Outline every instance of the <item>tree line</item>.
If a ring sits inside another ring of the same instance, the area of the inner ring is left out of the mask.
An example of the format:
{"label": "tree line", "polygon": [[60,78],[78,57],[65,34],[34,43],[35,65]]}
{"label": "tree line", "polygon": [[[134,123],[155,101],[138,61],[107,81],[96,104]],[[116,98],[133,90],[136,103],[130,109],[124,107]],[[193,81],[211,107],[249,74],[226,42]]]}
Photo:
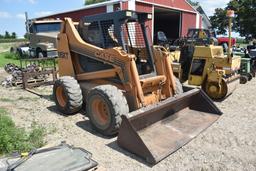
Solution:
{"label": "tree line", "polygon": [[16,39],[17,38],[17,34],[14,32],[10,33],[7,31],[6,30],[4,35],[1,35],[0,33],[0,39]]}
{"label": "tree line", "polygon": [[228,21],[226,15],[227,10],[230,9],[235,11],[235,17],[233,21],[233,30],[240,33],[240,35],[245,37],[249,40],[256,38],[256,0],[233,0],[228,3],[225,8],[219,8],[215,9],[215,11],[214,15],[210,17],[210,20],[214,29],[216,29],[218,34],[226,34],[227,32]]}
{"label": "tree line", "polygon": [[85,0],[85,5],[89,5],[93,4],[107,1],[108,0]]}

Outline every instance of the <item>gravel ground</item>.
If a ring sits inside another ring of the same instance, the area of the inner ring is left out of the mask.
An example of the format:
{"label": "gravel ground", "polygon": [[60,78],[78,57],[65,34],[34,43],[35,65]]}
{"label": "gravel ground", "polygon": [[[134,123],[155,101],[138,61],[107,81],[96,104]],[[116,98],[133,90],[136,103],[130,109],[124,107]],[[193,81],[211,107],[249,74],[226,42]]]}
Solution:
{"label": "gravel ground", "polygon": [[[224,113],[217,122],[185,146],[156,165],[152,166],[146,164],[137,157],[119,148],[115,142],[116,138],[111,138],[103,137],[92,130],[88,120],[81,113],[73,116],[65,116],[57,112],[53,101],[51,101],[52,87],[41,87],[33,90],[44,96],[41,97],[18,88],[7,88],[0,87],[0,107],[7,109],[18,126],[29,128],[32,122],[36,122],[46,127],[48,133],[46,137],[47,146],[58,145],[61,141],[65,141],[70,144],[84,148],[93,153],[93,157],[100,165],[108,170],[202,170],[247,170],[249,171],[256,170],[256,102],[255,98],[256,94],[255,88],[256,82],[256,78],[245,85],[239,85],[238,89],[228,98],[225,101],[216,103],[217,105]],[[5,74],[3,70],[0,70],[0,82]]]}

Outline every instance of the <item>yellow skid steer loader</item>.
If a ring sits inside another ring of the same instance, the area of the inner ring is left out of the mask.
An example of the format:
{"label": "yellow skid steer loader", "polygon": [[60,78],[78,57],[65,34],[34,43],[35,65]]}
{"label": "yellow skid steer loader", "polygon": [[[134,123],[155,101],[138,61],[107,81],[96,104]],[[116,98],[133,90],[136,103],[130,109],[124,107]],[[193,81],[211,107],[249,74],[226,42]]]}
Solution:
{"label": "yellow skid steer loader", "polygon": [[151,14],[147,13],[140,13],[132,11],[118,11],[116,12],[83,17],[79,23],[74,23],[70,18],[66,18],[63,22],[61,31],[58,37],[59,69],[60,78],[55,83],[53,91],[55,101],[58,108],[62,113],[71,114],[78,112],[85,103],[86,114],[89,118],[92,126],[99,132],[105,135],[114,135],[118,133],[118,145],[140,156],[153,164],[158,162],[188,142],[213,123],[219,118],[222,113],[202,91],[195,89],[184,93],[180,83],[173,74],[171,63],[168,53],[162,46],[153,46],[145,23],[151,19]]}

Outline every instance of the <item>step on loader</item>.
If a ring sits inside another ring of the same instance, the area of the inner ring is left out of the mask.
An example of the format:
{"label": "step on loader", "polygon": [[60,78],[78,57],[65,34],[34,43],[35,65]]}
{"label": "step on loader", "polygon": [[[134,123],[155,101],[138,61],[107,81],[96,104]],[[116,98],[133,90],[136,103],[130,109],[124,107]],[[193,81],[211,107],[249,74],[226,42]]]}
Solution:
{"label": "step on loader", "polygon": [[54,98],[57,106],[60,111],[66,114],[73,114],[77,112],[85,105],[86,110],[86,114],[89,118],[91,125],[99,132],[104,135],[118,135],[117,141],[118,145],[129,151],[138,155],[153,164],[158,162],[184,145],[216,121],[222,113],[205,94],[201,90],[195,89],[184,93],[181,85],[179,81],[173,74],[171,63],[167,50],[160,46],[153,46],[151,40],[147,24],[151,19],[152,15],[149,13],[141,13],[128,10],[83,17],[79,23],[75,23],[69,18],[64,19],[61,31],[58,37],[59,69],[60,78],[55,83],[53,90]]}

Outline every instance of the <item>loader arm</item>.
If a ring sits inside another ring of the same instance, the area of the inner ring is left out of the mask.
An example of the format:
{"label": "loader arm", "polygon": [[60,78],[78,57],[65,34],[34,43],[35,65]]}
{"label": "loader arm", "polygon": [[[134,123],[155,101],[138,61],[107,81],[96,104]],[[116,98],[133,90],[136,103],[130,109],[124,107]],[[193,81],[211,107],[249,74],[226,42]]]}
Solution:
{"label": "loader arm", "polygon": [[[65,76],[69,75],[74,77],[81,81],[96,79],[101,79],[114,77],[119,76],[123,86],[119,85],[118,84],[119,88],[124,89],[133,95],[130,96],[137,97],[134,104],[136,109],[141,105],[138,103],[143,103],[143,92],[140,84],[135,62],[134,61],[134,55],[130,55],[126,53],[119,47],[108,49],[104,49],[91,44],[86,42],[81,38],[79,32],[75,27],[71,18],[65,18],[62,27],[61,31],[58,37],[59,68],[59,72],[60,76]],[[75,56],[81,54],[84,58],[85,56],[112,66],[114,69],[100,71],[84,73],[79,65],[79,61],[75,59]],[[101,80],[101,84],[106,84],[107,83]]]}
{"label": "loader arm", "polygon": [[[73,67],[74,64],[71,56],[71,52],[75,52],[75,53],[84,55],[99,61],[105,62],[115,67],[117,67],[114,62],[113,56],[115,55],[119,55],[121,59],[125,62],[130,60],[134,57],[130,56],[121,54],[118,50],[118,48],[115,50],[109,51],[85,42],[80,36],[71,18],[65,18],[65,19],[63,23],[61,31],[58,37],[59,44],[58,49],[59,54],[60,58],[59,63],[60,61],[60,65]],[[60,67],[60,71],[59,72],[61,76],[66,75],[75,76],[74,67],[72,72],[68,71],[67,72],[65,67]],[[63,65],[62,62],[66,62]]]}
{"label": "loader arm", "polygon": [[[127,96],[131,99],[137,97],[131,101],[135,104],[130,105],[132,109],[137,109],[143,106],[147,106],[148,104],[152,104],[174,95],[175,87],[175,83],[170,60],[167,51],[160,47],[153,47],[147,42],[149,41],[145,32],[146,30],[145,26],[142,24],[140,29],[145,37],[144,41],[145,43],[145,52],[150,56],[146,56],[149,61],[149,65],[153,65],[152,76],[148,74],[140,76],[137,69],[136,56],[125,52],[125,50],[120,47],[109,48],[105,49],[88,43],[83,40],[74,24],[70,18],[66,18],[63,23],[61,31],[58,37],[59,44],[58,49],[60,58],[59,61],[59,70],[60,76],[67,75],[72,76],[81,81],[90,80],[96,80],[103,79],[112,78],[117,76],[120,79],[121,83],[117,86],[127,92]],[[111,68],[106,70],[86,73],[82,70],[80,61],[78,60],[79,56],[86,57],[109,65]],[[161,90],[164,95],[157,93],[161,83],[163,85]],[[148,95],[148,91],[154,91],[156,92]],[[141,22],[145,22],[143,19]],[[60,67],[65,66],[67,67]]]}

